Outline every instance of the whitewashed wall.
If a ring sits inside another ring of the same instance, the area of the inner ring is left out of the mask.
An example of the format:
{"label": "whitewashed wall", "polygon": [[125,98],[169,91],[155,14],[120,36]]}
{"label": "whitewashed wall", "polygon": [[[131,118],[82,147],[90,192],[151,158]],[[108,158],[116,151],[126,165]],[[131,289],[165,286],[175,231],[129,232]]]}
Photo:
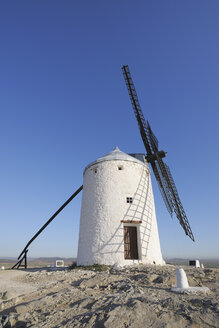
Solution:
{"label": "whitewashed wall", "polygon": [[[121,152],[124,156],[119,156],[118,151],[115,159],[104,158],[99,162],[91,163],[85,170],[84,175],[83,190],[78,248],[77,265],[90,265],[95,263],[112,265],[116,263],[120,265],[124,265],[136,263],[149,263],[164,264],[161,252],[156,220],[153,195],[151,183],[149,166]],[[138,246],[139,260],[124,260],[124,225],[137,226],[138,236]],[[141,220],[142,224],[129,224],[121,223],[121,220]],[[126,197],[133,197],[133,203],[130,204],[126,202]],[[118,167],[124,168],[120,171]],[[119,157],[127,159],[119,159]]]}

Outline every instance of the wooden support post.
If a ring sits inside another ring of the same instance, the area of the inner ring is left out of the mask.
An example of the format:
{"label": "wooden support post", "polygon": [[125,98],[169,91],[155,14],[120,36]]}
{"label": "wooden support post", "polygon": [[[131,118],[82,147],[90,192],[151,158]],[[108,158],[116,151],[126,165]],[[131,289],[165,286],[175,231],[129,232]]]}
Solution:
{"label": "wooden support post", "polygon": [[28,250],[25,251],[24,260],[24,266],[26,270],[27,268],[27,254]]}

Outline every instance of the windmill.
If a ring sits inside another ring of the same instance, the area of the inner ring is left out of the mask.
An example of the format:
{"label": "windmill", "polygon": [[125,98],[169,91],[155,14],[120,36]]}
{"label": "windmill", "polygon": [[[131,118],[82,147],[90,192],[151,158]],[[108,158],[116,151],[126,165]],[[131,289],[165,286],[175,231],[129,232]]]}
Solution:
{"label": "windmill", "polygon": [[162,150],[158,151],[158,141],[151,128],[149,122],[145,120],[138,98],[130,72],[128,65],[124,65],[122,69],[128,91],[137,121],[139,128],[142,140],[144,144],[146,151],[146,160],[150,163],[159,187],[162,196],[168,211],[172,217],[173,211],[174,211],[179,222],[182,227],[187,235],[194,241],[194,237],[185,212],[179,197],[174,181],[169,168],[167,164],[162,160],[167,154]]}
{"label": "windmill", "polygon": [[148,163],[150,163],[159,186],[164,201],[171,216],[175,212],[178,219],[186,234],[194,241],[192,232],[168,166],[162,161],[166,154],[163,150],[159,151],[157,139],[153,133],[149,124],[144,118],[128,66],[123,66],[122,68],[126,83],[147,155],[141,154],[127,154],[121,151],[116,147],[113,151],[91,163],[85,168],[83,185],[64,203],[29,241],[19,256],[18,261],[12,268],[27,267],[27,253],[30,245],[55,218],[83,189],[77,262],[80,265],[87,265],[96,263],[103,264],[113,264],[117,263],[123,265],[137,263],[149,263],[164,264],[160,248],[153,194]]}

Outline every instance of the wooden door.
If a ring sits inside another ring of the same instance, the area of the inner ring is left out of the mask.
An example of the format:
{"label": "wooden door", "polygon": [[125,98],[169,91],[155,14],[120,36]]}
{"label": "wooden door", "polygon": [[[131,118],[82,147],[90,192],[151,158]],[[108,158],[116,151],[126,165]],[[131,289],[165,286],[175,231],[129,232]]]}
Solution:
{"label": "wooden door", "polygon": [[124,255],[125,259],[138,259],[138,255],[137,238],[137,228],[135,227],[125,226],[124,229]]}

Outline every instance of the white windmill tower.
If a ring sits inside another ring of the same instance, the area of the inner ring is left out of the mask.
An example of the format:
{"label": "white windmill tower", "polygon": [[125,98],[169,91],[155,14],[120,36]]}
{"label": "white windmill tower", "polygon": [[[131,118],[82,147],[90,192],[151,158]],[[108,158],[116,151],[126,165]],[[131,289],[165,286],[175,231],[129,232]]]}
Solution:
{"label": "white windmill tower", "polygon": [[112,265],[116,263],[120,265],[126,265],[136,263],[149,263],[164,264],[161,252],[157,226],[154,202],[151,181],[150,170],[143,154],[137,154],[132,156],[128,155],[121,151],[116,147],[115,150],[91,163],[85,169],[84,176],[79,238],[78,248],[77,265],[106,264]]}
{"label": "white windmill tower", "polygon": [[154,173],[167,208],[171,215],[174,211],[186,234],[194,241],[193,235],[171,174],[169,168],[164,162],[162,158],[166,156],[165,151],[158,151],[158,142],[150,127],[149,122],[145,120],[138,99],[128,66],[123,66],[123,72],[143,142],[146,148],[147,156],[137,154],[132,156],[125,154],[117,148],[106,156],[100,158],[86,167],[84,174],[84,181],[80,225],[77,265],[102,264],[113,264],[117,263],[120,265],[138,263],[149,263],[164,264],[160,248],[153,195],[149,168],[147,163],[150,163]]}

